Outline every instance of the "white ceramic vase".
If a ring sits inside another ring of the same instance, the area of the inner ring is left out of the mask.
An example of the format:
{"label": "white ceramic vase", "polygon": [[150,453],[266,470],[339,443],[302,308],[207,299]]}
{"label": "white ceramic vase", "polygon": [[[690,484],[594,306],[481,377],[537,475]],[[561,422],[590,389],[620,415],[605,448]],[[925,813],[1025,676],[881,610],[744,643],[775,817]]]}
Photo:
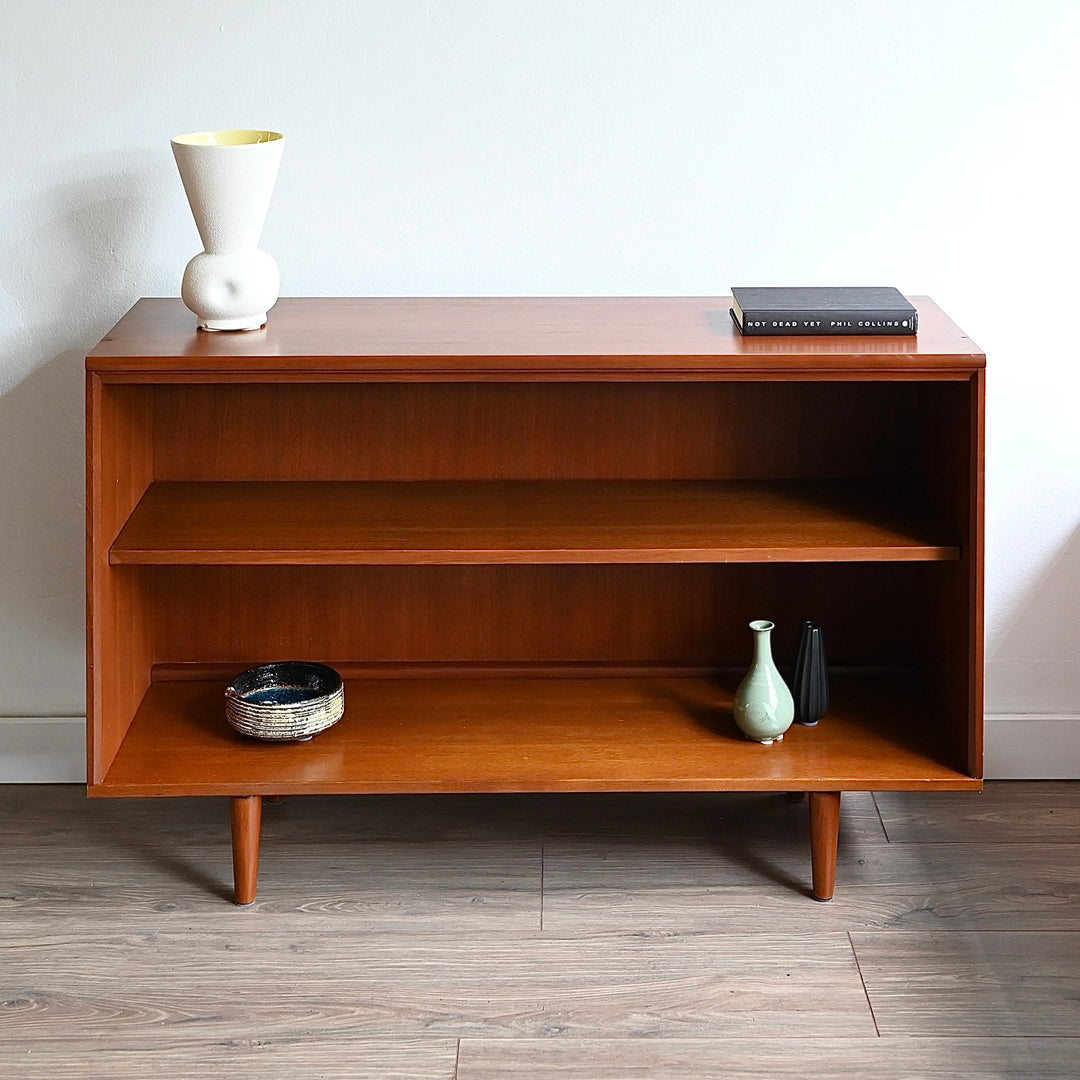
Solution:
{"label": "white ceramic vase", "polygon": [[172,138],[171,146],[204,249],[187,264],[182,281],[182,299],[198,318],[200,327],[207,330],[251,330],[265,326],[268,311],[278,299],[281,278],[275,260],[257,247],[271,199],[284,145],[284,135],[273,131],[232,129],[190,133]]}

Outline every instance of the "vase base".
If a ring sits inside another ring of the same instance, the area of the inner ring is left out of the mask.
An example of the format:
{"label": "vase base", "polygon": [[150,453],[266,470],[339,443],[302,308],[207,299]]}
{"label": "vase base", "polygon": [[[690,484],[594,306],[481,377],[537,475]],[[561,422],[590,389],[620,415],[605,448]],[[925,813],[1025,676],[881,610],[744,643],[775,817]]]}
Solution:
{"label": "vase base", "polygon": [[802,726],[807,727],[812,727],[817,726],[818,720],[806,721],[796,719],[795,722]]}
{"label": "vase base", "polygon": [[264,312],[257,315],[235,319],[208,319],[200,321],[198,329],[213,332],[230,332],[256,330],[264,328],[267,322],[267,314]]}
{"label": "vase base", "polygon": [[754,741],[762,745],[767,746],[771,745],[775,742],[782,742],[785,735],[781,734],[772,738],[766,739],[757,739],[747,736],[751,741]]}

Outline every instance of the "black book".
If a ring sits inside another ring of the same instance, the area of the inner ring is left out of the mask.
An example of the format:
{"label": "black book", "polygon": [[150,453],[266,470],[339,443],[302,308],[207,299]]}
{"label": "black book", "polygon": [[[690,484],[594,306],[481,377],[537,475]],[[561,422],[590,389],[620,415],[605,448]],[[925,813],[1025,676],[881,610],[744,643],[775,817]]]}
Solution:
{"label": "black book", "polygon": [[917,333],[918,313],[911,303],[894,287],[739,287],[732,289],[734,302],[730,313],[738,329],[745,335],[890,335],[913,334]]}

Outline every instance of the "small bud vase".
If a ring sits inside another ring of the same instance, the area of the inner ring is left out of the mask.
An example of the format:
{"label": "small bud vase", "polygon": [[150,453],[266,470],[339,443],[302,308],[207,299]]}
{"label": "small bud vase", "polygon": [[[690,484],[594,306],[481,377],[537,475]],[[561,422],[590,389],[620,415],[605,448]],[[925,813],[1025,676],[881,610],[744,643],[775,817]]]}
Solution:
{"label": "small bud vase", "polygon": [[815,622],[805,621],[802,626],[793,679],[792,690],[795,703],[795,721],[805,726],[814,726],[829,708],[829,684],[823,632],[821,626]]}
{"label": "small bud vase", "polygon": [[792,723],[794,712],[793,698],[773,660],[771,649],[771,634],[775,624],[766,620],[755,620],[748,625],[754,635],[754,649],[751,667],[737,689],[734,700],[734,718],[738,727],[749,739],[768,745],[781,739]]}
{"label": "small bud vase", "polygon": [[186,265],[181,292],[185,305],[195,313],[203,330],[255,330],[266,324],[267,312],[279,298],[280,276],[276,261],[257,247],[275,184],[285,139],[279,132],[240,129],[197,132],[174,137],[170,143],[204,249]]}

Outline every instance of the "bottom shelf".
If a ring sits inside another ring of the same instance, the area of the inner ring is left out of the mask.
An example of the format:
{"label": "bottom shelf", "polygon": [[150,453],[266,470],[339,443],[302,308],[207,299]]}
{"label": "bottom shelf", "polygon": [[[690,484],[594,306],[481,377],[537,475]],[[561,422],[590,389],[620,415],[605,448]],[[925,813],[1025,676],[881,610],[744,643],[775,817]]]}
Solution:
{"label": "bottom shelf", "polygon": [[225,677],[153,681],[103,782],[89,787],[92,796],[568,791],[755,790],[877,790],[919,788],[978,788],[981,781],[947,764],[957,757],[945,734],[949,727],[917,700],[909,677],[876,672],[832,676],[832,707],[816,728],[793,725],[782,742],[766,747],[743,739],[732,720],[731,701],[740,676],[516,677],[347,678],[344,715],[337,725],[306,743],[265,744],[232,732],[224,718]]}

